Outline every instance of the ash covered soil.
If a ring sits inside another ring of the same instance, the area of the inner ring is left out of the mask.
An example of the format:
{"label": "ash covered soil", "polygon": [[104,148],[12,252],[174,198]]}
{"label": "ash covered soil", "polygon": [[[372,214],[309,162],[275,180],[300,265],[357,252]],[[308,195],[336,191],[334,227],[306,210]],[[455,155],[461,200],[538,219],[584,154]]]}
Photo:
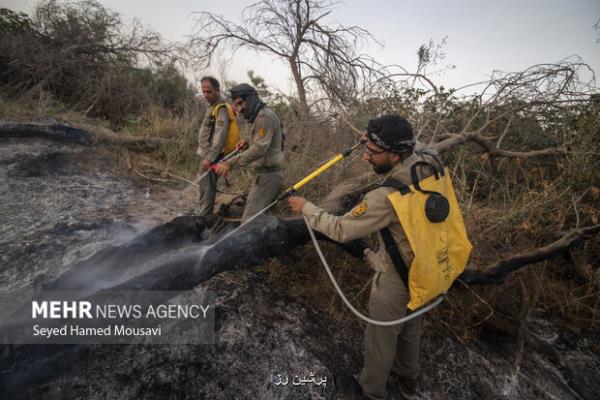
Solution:
{"label": "ash covered soil", "polygon": [[[113,345],[75,346],[53,355],[52,370],[11,394],[15,398],[72,399],[334,399],[333,375],[340,371],[357,373],[361,363],[363,327],[356,321],[334,321],[324,312],[302,306],[286,295],[285,282],[269,288],[261,271],[250,270],[224,273],[201,284],[199,288],[216,292],[215,344],[169,346]],[[0,302],[26,291],[40,287],[106,248],[126,244],[153,228],[170,221],[180,212],[190,208],[192,199],[180,199],[181,188],[154,188],[147,199],[146,183],[117,168],[106,149],[49,142],[39,139],[6,139],[0,141]],[[419,397],[425,399],[597,399],[600,395],[600,353],[597,334],[576,336],[562,331],[544,313],[534,313],[525,323],[518,338],[490,331],[470,341],[460,340],[448,330],[432,329],[432,316],[449,311],[444,303],[425,322],[425,334],[422,349],[422,371],[418,387]],[[274,385],[274,376],[310,375],[327,378],[327,385]],[[396,378],[393,374],[389,384],[390,398],[399,398]],[[11,346],[1,345],[3,359],[11,353]],[[0,373],[7,373],[7,363],[0,362]],[[185,246],[201,246],[201,237]],[[295,252],[312,251],[311,247],[299,247]],[[5,388],[0,387],[0,398],[5,398]]]}

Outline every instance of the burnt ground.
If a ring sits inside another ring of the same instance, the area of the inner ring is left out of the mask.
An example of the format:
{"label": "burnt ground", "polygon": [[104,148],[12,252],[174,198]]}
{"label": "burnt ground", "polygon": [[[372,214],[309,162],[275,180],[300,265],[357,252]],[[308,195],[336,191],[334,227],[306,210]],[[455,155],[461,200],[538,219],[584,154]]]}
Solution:
{"label": "burnt ground", "polygon": [[[72,399],[79,398],[102,399],[329,399],[333,398],[333,374],[339,371],[357,372],[361,362],[362,328],[356,321],[333,321],[323,312],[301,306],[285,294],[285,281],[280,288],[267,287],[262,271],[251,270],[223,273],[199,285],[216,292],[216,343],[207,345],[110,345],[78,346],[58,353],[56,366],[51,373],[10,395],[17,398]],[[146,184],[118,169],[108,150],[72,144],[53,143],[38,139],[6,139],[0,141],[0,299],[4,301],[22,291],[40,287],[68,271],[71,267],[111,246],[122,246],[189,208],[191,199],[180,200],[181,189],[154,188],[146,199]],[[447,332],[431,329],[432,321],[426,319],[422,352],[423,366],[419,384],[419,398],[427,399],[596,399],[600,391],[600,361],[597,335],[574,335],[560,330],[550,316],[538,312],[529,317],[519,338],[489,331],[472,340],[461,340]],[[275,375],[307,375],[327,377],[327,386],[278,386],[272,383]],[[389,380],[390,398],[398,398],[396,377]],[[436,312],[444,313],[444,303]],[[307,246],[294,251],[307,251]]]}

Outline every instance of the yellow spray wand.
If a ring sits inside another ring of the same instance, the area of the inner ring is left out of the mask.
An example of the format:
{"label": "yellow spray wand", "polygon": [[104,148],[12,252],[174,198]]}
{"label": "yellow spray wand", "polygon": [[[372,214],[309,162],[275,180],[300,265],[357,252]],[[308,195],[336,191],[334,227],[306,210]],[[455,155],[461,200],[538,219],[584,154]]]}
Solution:
{"label": "yellow spray wand", "polygon": [[265,212],[281,200],[291,195],[312,180],[317,177],[337,163],[345,158],[366,141],[366,139],[363,139],[356,144],[340,153],[308,175],[282,193],[271,203],[248,219],[235,229],[229,232],[212,245],[210,246],[214,246],[232,235],[246,225]]}
{"label": "yellow spray wand", "polygon": [[317,177],[330,168],[335,164],[345,158],[366,141],[362,140],[356,144],[337,155],[302,179],[282,193],[277,197],[276,201],[279,201],[291,195],[315,178]]}

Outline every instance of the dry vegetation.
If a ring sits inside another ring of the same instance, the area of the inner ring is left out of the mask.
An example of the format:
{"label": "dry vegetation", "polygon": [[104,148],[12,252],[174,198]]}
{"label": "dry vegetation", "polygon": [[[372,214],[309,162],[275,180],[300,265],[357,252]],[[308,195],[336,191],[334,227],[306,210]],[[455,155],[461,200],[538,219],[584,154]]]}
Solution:
{"label": "dry vegetation", "polygon": [[[482,267],[516,253],[548,245],[572,228],[597,225],[600,218],[600,96],[589,68],[578,60],[567,60],[560,64],[534,66],[518,74],[497,74],[487,82],[459,90],[449,90],[435,84],[423,74],[435,59],[434,45],[419,48],[420,67],[415,75],[401,69],[382,69],[380,75],[358,74],[350,87],[333,81],[313,93],[324,101],[312,103],[308,92],[300,112],[292,106],[298,102],[264,93],[267,100],[281,115],[286,135],[286,184],[291,183],[356,140],[356,132],[351,126],[364,127],[369,118],[387,112],[399,112],[413,121],[420,140],[440,150],[450,169],[474,249],[472,264]],[[85,121],[118,130],[119,134],[166,138],[172,141],[147,154],[121,157],[155,182],[176,183],[195,175],[198,161],[195,157],[196,137],[203,106],[193,98],[193,89],[171,64],[140,68],[137,59],[142,56],[155,60],[170,56],[171,49],[161,43],[156,35],[133,27],[123,36],[115,36],[123,26],[119,18],[92,1],[65,6],[49,0],[41,5],[33,19],[2,10],[0,16],[0,116],[10,120],[26,120],[50,117],[75,122]],[[502,286],[468,286],[459,282],[444,305],[433,312],[439,327],[464,338],[474,336],[485,325],[514,335],[521,321],[538,309],[573,330],[597,329],[600,325],[600,240],[597,234],[558,256],[513,273]],[[270,278],[266,284],[310,306],[325,309],[335,318],[350,317],[334,291],[313,250],[307,246],[282,262],[275,260],[261,268]],[[338,276],[355,304],[366,304],[371,274],[365,264],[342,253],[333,246],[324,245]],[[303,190],[305,196],[318,202],[344,181],[370,172],[355,155]],[[64,39],[76,31],[81,39],[71,46]],[[227,191],[242,192],[247,186],[243,179]],[[115,45],[108,52],[96,43]],[[287,214],[284,206],[278,206],[276,213]]]}

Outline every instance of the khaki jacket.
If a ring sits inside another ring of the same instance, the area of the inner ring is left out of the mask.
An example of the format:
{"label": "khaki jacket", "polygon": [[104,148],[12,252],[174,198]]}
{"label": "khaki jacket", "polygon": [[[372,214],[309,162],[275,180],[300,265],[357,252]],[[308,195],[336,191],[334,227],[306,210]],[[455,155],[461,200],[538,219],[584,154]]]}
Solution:
{"label": "khaki jacket", "polygon": [[255,170],[259,170],[267,168],[275,168],[280,167],[283,159],[283,153],[282,149],[283,141],[280,121],[276,114],[270,109],[265,106],[258,114],[249,129],[248,138],[249,148],[238,156],[228,161],[232,168],[238,166],[245,167],[249,167]]}
{"label": "khaki jacket", "polygon": [[214,163],[222,152],[227,136],[229,128],[230,120],[227,110],[224,106],[220,108],[213,123],[211,115],[216,105],[226,101],[220,96],[216,102],[208,107],[205,114],[199,131],[198,140],[198,148],[196,153],[202,158]]}
{"label": "khaki jacket", "polygon": [[[335,216],[324,211],[312,203],[308,202],[304,205],[302,212],[307,218],[311,227],[321,232],[335,241],[344,242],[368,236],[376,232],[379,243],[379,249],[376,253],[369,256],[369,264],[377,271],[396,271],[386,250],[383,240],[379,231],[384,228],[389,229],[407,266],[412,262],[414,255],[396,214],[387,196],[397,189],[381,186],[367,193],[362,202],[343,216]],[[412,184],[410,171],[413,164],[424,159],[431,162],[430,156],[422,156],[414,153],[401,164],[396,165],[384,178],[392,177],[408,185]],[[420,166],[416,169],[420,180],[432,174],[429,168]]]}

